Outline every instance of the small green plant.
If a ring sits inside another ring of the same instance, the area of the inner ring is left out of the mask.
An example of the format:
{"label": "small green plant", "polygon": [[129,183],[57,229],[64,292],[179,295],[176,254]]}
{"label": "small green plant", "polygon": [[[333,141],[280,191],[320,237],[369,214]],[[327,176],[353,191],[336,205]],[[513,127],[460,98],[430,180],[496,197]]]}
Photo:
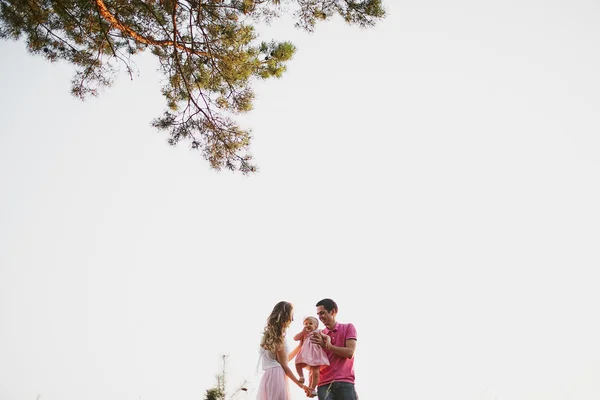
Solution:
{"label": "small green plant", "polygon": [[207,390],[205,396],[204,400],[233,400],[239,393],[243,391],[247,391],[247,381],[242,382],[242,384],[228,397],[227,398],[226,385],[226,378],[227,374],[226,365],[228,355],[222,355],[222,368],[220,373],[216,375],[216,386],[212,388]]}

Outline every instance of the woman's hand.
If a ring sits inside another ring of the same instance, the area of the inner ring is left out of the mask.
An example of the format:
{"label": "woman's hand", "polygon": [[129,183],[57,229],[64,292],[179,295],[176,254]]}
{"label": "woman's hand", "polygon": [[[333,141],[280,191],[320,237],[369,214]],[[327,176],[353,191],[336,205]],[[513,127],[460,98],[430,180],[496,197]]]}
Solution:
{"label": "woman's hand", "polygon": [[304,385],[303,389],[304,389],[306,396],[310,398],[315,397],[315,395],[313,393],[312,389],[305,385]]}

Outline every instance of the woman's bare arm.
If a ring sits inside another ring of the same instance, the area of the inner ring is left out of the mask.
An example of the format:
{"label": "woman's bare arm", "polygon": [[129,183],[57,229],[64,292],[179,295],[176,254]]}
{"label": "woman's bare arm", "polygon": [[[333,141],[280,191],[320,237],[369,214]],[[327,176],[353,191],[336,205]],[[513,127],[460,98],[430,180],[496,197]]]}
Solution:
{"label": "woman's bare arm", "polygon": [[295,384],[304,389],[304,385],[298,380],[291,370],[288,365],[287,355],[285,351],[284,346],[282,346],[277,350],[276,357],[277,361],[278,361],[284,370],[285,373]]}
{"label": "woman's bare arm", "polygon": [[305,330],[303,329],[302,331],[297,334],[293,337],[293,340],[297,341],[302,340],[305,335]]}
{"label": "woman's bare arm", "polygon": [[300,344],[290,352],[287,358],[289,363],[299,352],[302,346],[302,344]]}

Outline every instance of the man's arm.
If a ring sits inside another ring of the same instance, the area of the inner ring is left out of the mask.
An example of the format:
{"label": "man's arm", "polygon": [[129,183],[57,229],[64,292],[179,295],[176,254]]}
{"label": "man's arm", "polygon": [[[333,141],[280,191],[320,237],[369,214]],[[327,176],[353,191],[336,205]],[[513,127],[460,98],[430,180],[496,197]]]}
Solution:
{"label": "man's arm", "polygon": [[337,355],[341,357],[350,358],[352,358],[354,354],[356,347],[356,339],[347,339],[345,342],[345,346],[343,347],[339,347],[331,345],[330,345],[328,350]]}
{"label": "man's arm", "polygon": [[338,356],[348,358],[352,358],[354,354],[356,347],[356,339],[352,338],[345,340],[345,346],[341,347],[331,345],[326,341],[325,334],[322,333],[311,336],[310,340],[322,347],[327,349]]}

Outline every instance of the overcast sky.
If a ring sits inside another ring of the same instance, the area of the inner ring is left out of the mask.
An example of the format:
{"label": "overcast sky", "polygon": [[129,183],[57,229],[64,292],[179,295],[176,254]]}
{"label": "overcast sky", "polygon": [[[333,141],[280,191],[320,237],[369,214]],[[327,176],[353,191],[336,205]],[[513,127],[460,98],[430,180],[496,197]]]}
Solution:
{"label": "overcast sky", "polygon": [[[184,143],[174,149],[149,123],[164,110],[156,64],[151,56],[138,57],[139,75],[131,82],[125,75],[96,99],[81,102],[68,95],[72,68],[29,56],[22,44],[0,41],[0,129],[0,400],[161,400],[201,400],[219,369],[220,354],[228,354],[230,389],[247,378],[249,390],[238,399],[255,399],[257,346],[265,320],[274,304],[283,299],[294,303],[297,317],[289,332],[295,334],[318,300],[329,296],[340,304],[339,322],[354,322],[359,335],[356,356],[357,390],[362,399],[461,400],[597,400],[600,396],[600,329],[598,325],[600,241],[600,52],[599,4],[593,1],[387,1],[388,18],[367,31],[334,21],[321,25],[310,35],[281,22],[264,31],[264,39],[292,40],[299,49],[282,79],[257,83],[255,109],[239,121],[253,130],[252,152],[261,170],[251,177],[210,170],[203,158]],[[293,385],[294,400],[306,398]]]}

